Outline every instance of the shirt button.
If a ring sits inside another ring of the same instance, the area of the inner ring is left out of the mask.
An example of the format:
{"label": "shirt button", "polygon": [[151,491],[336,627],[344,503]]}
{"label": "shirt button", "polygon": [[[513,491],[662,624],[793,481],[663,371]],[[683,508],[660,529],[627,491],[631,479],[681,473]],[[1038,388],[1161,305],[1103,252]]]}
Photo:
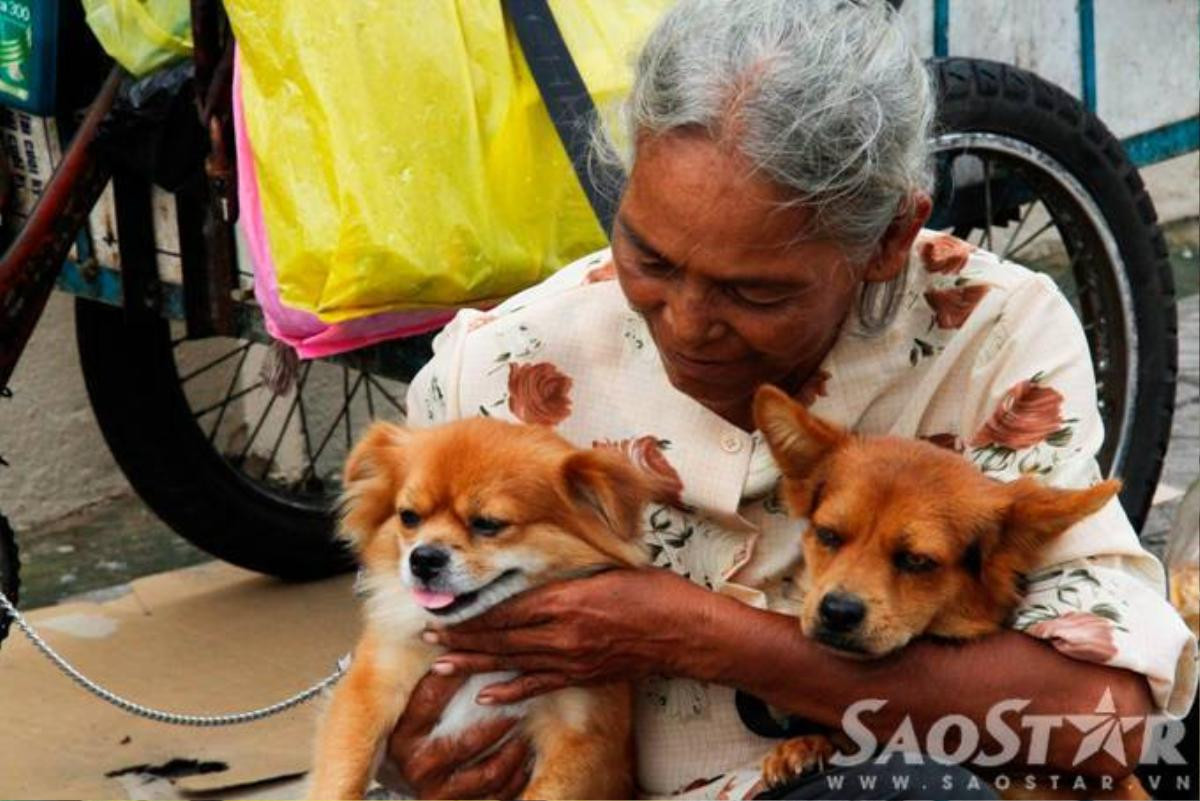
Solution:
{"label": "shirt button", "polygon": [[723,436],[720,443],[723,450],[728,453],[733,454],[738,453],[743,447],[743,442],[736,434],[728,434]]}

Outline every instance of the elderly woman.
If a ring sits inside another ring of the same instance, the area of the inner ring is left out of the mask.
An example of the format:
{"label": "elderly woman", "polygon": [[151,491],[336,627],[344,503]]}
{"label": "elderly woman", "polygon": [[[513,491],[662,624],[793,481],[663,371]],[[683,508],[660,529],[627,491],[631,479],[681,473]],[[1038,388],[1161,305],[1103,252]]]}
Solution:
{"label": "elderly woman", "polygon": [[[1116,501],[1060,538],[1044,571],[1033,577],[1011,630],[962,645],[920,640],[883,662],[848,661],[806,640],[792,614],[803,521],[789,520],[774,491],[780,475],[753,424],[750,403],[758,385],[775,383],[825,417],[857,431],[926,438],[958,450],[997,479],[1035,471],[1057,486],[1088,486],[1100,476],[1094,459],[1103,438],[1087,345],[1073,312],[1050,280],[922,227],[931,210],[928,138],[933,100],[927,74],[886,4],[835,0],[682,0],[659,24],[642,51],[627,111],[631,161],[610,250],[584,259],[488,314],[463,311],[438,339],[435,356],[410,387],[409,423],[423,426],[479,413],[553,427],[580,446],[612,444],[675,487],[673,503],[651,506],[643,530],[657,569],[614,571],[530,592],[457,629],[428,634],[452,648],[422,683],[390,742],[393,766],[419,795],[458,797],[511,795],[522,786],[526,743],[515,739],[492,751],[508,724],[488,723],[457,744],[422,740],[446,700],[469,674],[503,668],[521,671],[515,680],[483,689],[480,702],[503,704],[576,683],[638,680],[636,733],[640,787],[650,795],[737,798],[758,794],[758,763],[776,742],[751,731],[734,702],[738,689],[783,712],[835,728],[861,698],[884,699],[858,720],[880,744],[911,730],[921,746],[931,725],[952,714],[977,724],[984,753],[1008,752],[1004,768],[1125,776],[1139,754],[1142,726],[1124,732],[1124,759],[1114,747],[1081,752],[1082,730],[1061,724],[1022,727],[1017,719],[1112,710],[1124,717],[1186,710],[1194,690],[1194,642],[1163,598],[1162,568],[1144,551]],[[999,702],[1009,702],[1011,742],[984,724]]]}

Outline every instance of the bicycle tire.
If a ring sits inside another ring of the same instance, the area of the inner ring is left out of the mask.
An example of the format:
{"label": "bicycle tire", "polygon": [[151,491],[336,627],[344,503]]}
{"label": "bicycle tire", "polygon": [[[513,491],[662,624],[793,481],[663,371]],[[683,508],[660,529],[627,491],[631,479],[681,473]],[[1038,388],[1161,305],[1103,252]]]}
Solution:
{"label": "bicycle tire", "polygon": [[[15,607],[19,602],[19,570],[20,566],[18,545],[13,531],[6,517],[0,513],[0,589]],[[0,644],[6,639],[12,620],[8,615],[0,610]]]}
{"label": "bicycle tire", "polygon": [[313,580],[351,569],[354,559],[334,536],[334,509],[300,506],[267,492],[225,461],[194,422],[175,367],[168,321],[149,310],[119,308],[77,298],[75,312],[78,350],[86,387],[99,428],[121,470],[140,497],[173,530],[198,547],[223,560],[248,569],[290,580]]}
{"label": "bicycle tire", "polygon": [[1165,241],[1157,224],[1157,214],[1136,168],[1129,160],[1119,141],[1096,116],[1066,91],[1032,73],[1010,65],[981,59],[950,58],[931,61],[930,67],[938,92],[937,132],[987,132],[1023,142],[1062,165],[1085,188],[1099,208],[1120,253],[1123,277],[1132,291],[1133,323],[1136,334],[1136,389],[1127,431],[1107,431],[1107,437],[1136,437],[1136,447],[1129,448],[1115,473],[1125,482],[1120,499],[1135,528],[1140,529],[1150,507],[1170,438],[1178,355],[1174,284]]}

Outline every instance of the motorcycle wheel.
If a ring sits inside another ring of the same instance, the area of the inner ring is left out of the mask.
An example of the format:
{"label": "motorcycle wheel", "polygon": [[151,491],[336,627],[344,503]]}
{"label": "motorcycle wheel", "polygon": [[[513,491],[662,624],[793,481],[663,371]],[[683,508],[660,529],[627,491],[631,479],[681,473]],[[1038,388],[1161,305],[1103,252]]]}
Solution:
{"label": "motorcycle wheel", "polygon": [[1098,458],[1106,475],[1124,480],[1121,501],[1136,529],[1142,526],[1156,488],[1171,431],[1177,363],[1176,314],[1173,277],[1156,213],[1138,172],[1113,134],[1074,97],[1033,73],[1005,64],[977,59],[953,58],[931,62],[939,99],[934,143],[938,184],[931,227],[945,229],[1001,256],[1050,273],[1079,315],[1091,352],[1107,439]]}

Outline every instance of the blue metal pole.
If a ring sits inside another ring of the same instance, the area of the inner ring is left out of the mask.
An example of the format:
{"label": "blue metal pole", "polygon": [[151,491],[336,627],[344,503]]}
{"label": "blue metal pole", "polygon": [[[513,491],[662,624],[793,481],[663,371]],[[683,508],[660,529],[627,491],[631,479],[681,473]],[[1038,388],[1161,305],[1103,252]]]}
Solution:
{"label": "blue metal pole", "polygon": [[1094,0],[1078,0],[1078,15],[1080,46],[1082,99],[1086,108],[1094,113],[1097,107],[1096,66],[1095,57]]}
{"label": "blue metal pole", "polygon": [[1200,116],[1193,116],[1124,139],[1122,143],[1131,160],[1139,167],[1158,162],[1200,149]]}
{"label": "blue metal pole", "polygon": [[938,58],[947,57],[949,53],[948,38],[949,14],[949,0],[934,0],[933,9],[934,51],[934,56]]}

